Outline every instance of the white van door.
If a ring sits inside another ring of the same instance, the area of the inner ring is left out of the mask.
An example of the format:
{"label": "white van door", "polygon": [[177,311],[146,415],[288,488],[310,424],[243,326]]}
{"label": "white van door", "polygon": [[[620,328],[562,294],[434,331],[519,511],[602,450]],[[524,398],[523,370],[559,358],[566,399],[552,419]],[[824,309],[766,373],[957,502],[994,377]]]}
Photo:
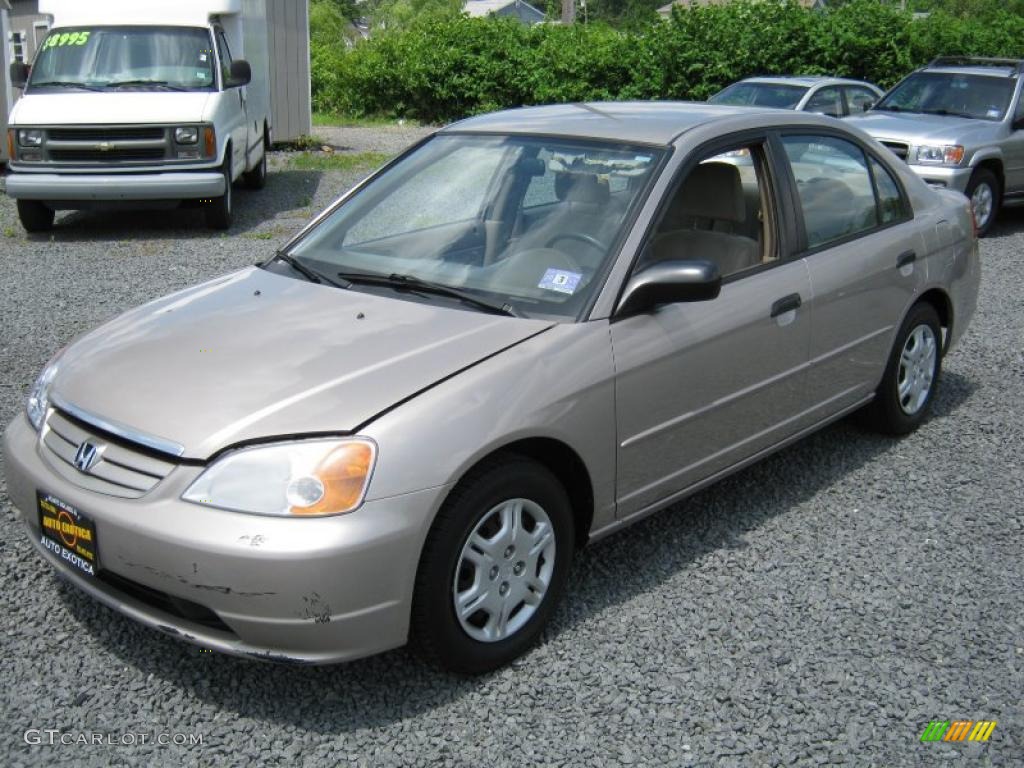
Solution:
{"label": "white van door", "polygon": [[231,65],[233,60],[229,43],[222,28],[216,27],[215,32],[224,98],[223,107],[226,120],[223,129],[230,134],[232,142],[232,178],[237,178],[245,169],[245,157],[248,144],[247,89],[245,85],[232,85],[230,75]]}

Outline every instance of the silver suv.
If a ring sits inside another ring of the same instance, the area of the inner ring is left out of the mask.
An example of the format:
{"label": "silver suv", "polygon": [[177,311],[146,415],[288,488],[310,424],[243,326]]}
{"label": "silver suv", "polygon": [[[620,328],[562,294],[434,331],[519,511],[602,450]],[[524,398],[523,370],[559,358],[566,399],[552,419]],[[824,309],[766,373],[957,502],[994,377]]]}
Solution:
{"label": "silver suv", "polygon": [[873,136],[904,160],[929,184],[958,190],[971,198],[979,235],[989,232],[1001,205],[1024,201],[1024,104],[1021,100],[1023,60],[964,57],[939,57],[926,66],[910,74],[892,89],[867,113],[849,120]]}

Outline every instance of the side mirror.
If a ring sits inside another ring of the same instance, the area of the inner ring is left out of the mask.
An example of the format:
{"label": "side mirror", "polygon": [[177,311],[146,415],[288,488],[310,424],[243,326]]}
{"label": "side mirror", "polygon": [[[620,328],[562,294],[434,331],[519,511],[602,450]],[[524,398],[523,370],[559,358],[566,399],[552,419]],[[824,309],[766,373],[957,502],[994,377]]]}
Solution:
{"label": "side mirror", "polygon": [[862,103],[861,107],[860,112],[866,112],[872,109],[878,101],[873,100],[869,100]]}
{"label": "side mirror", "polygon": [[252,79],[252,73],[250,64],[246,60],[240,59],[232,62],[230,69],[230,74],[229,81],[225,87],[237,87],[246,85],[250,83]]}
{"label": "side mirror", "polygon": [[20,62],[13,62],[10,66],[10,78],[12,86],[21,89],[25,87],[29,76],[30,70],[27,64]]}
{"label": "side mirror", "polygon": [[721,277],[717,266],[710,261],[689,261],[666,261],[657,263],[641,271],[630,278],[616,312],[617,316],[635,315],[663,304],[712,300],[720,294]]}

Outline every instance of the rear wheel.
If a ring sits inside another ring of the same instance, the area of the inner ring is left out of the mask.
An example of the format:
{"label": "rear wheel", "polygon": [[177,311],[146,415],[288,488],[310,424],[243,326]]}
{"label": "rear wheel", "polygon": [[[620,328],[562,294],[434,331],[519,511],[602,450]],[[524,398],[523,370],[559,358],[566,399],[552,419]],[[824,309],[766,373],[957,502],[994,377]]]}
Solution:
{"label": "rear wheel", "polygon": [[929,304],[922,303],[914,306],[908,314],[898,334],[882,381],[873,400],[863,411],[868,426],[880,432],[896,435],[906,434],[916,429],[927,416],[934,398],[941,368],[942,332],[937,311]]}
{"label": "rear wheel", "polygon": [[996,218],[1001,202],[1001,188],[997,177],[992,171],[986,168],[977,168],[972,175],[965,192],[971,202],[979,237],[988,234]]}
{"label": "rear wheel", "polygon": [[412,614],[411,639],[413,646],[430,661],[454,672],[479,673],[500,667],[525,652],[538,637],[564,589],[574,548],[573,522],[570,504],[564,488],[544,466],[524,457],[510,454],[474,470],[455,488],[434,522],[425,545],[416,580]]}
{"label": "rear wheel", "polygon": [[208,202],[205,212],[205,220],[208,228],[219,230],[226,230],[231,227],[233,215],[233,197],[231,171],[231,147],[229,146],[226,152],[226,158],[221,170],[225,180],[225,194]]}
{"label": "rear wheel", "polygon": [[55,211],[39,201],[18,199],[17,204],[19,218],[25,230],[30,233],[43,232],[52,229],[55,217]]}

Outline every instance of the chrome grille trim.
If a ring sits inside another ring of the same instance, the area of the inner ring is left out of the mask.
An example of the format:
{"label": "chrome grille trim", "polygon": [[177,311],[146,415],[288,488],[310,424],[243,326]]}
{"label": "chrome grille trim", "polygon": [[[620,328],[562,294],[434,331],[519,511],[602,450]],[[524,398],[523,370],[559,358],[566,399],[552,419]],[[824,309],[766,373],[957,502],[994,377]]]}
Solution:
{"label": "chrome grille trim", "polygon": [[902,160],[907,161],[909,154],[909,146],[907,143],[901,142],[881,140],[881,143],[898,157]]}
{"label": "chrome grille trim", "polygon": [[100,430],[122,438],[130,443],[135,443],[160,453],[166,454],[171,457],[181,457],[185,451],[184,446],[171,440],[143,433],[129,427],[93,414],[69,403],[55,393],[51,393],[49,399],[54,406],[80,421],[93,426]]}
{"label": "chrome grille trim", "polygon": [[[162,460],[136,450],[130,444],[94,433],[57,409],[50,409],[41,436],[40,451],[58,473],[70,482],[96,492],[124,498],[139,498],[151,490],[177,466],[172,460]],[[75,467],[75,458],[79,448],[87,440],[100,448],[100,459],[84,473]]]}

